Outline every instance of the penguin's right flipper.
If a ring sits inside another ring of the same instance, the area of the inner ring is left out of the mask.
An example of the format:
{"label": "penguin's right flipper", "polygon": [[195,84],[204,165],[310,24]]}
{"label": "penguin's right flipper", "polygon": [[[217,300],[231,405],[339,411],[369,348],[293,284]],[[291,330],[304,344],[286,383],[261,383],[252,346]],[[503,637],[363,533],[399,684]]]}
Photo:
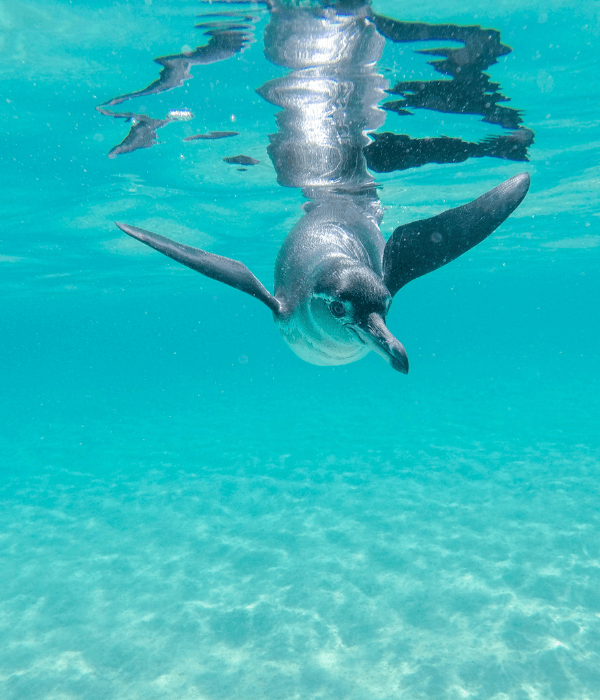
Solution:
{"label": "penguin's right flipper", "polygon": [[451,209],[429,219],[414,222],[398,227],[387,242],[383,256],[384,282],[393,297],[401,288],[410,281],[435,270],[455,259],[485,239],[514,211],[524,198],[529,188],[530,178],[528,173],[522,173],[506,181],[468,204]]}
{"label": "penguin's right flipper", "polygon": [[238,261],[227,258],[193,247],[178,243],[165,237],[131,225],[115,222],[123,232],[182,264],[206,276],[226,284],[257,298],[270,308],[277,316],[282,310],[280,301],[272,295],[268,291],[245,265]]}

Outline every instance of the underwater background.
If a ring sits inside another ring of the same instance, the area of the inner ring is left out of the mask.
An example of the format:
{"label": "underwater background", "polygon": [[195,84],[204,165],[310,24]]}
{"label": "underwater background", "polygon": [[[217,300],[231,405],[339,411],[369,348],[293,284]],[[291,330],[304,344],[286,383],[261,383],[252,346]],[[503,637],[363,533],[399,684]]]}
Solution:
{"label": "underwater background", "polygon": [[[278,110],[254,91],[284,71],[263,57],[262,33],[269,19],[265,6],[151,0],[122,3],[33,1],[4,3],[0,9],[1,42],[0,351],[0,699],[76,699],[461,700],[594,700],[600,697],[600,383],[598,370],[600,277],[598,2],[446,2],[374,0],[374,12],[405,22],[492,27],[511,50],[485,69],[536,139],[528,145],[528,163],[488,156],[374,173],[385,213],[381,229],[386,239],[397,226],[466,202],[520,171],[532,174],[531,190],[521,206],[491,237],[455,262],[401,289],[388,316],[389,329],[405,344],[411,363],[410,375],[402,377],[373,353],[356,364],[322,368],[303,363],[283,343],[267,309],[249,296],[198,275],[121,234],[112,222],[125,221],[244,262],[270,290],[277,249],[301,214],[302,192],[279,185],[266,150]],[[186,53],[207,41],[197,16],[233,9],[251,16],[252,39],[226,60],[193,67],[184,85],[112,108],[162,119],[171,111],[194,114],[161,126],[154,145],[108,156],[138,118],[111,117],[95,108],[153,83],[161,70],[153,58]],[[446,136],[478,144],[506,129],[474,115],[415,108],[409,115],[387,110],[384,131],[422,139]],[[390,82],[445,79],[419,51],[458,42],[422,39],[402,44],[387,41],[379,68]],[[260,162],[242,169],[222,160],[240,153]],[[182,140],[192,135],[235,130],[235,138]]]}

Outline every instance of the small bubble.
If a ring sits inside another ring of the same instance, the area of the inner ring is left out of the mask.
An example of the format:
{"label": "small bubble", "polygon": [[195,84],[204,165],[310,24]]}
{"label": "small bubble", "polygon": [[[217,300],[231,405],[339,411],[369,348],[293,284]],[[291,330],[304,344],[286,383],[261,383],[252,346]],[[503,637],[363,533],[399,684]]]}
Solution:
{"label": "small bubble", "polygon": [[240,355],[242,356],[239,356],[238,360],[240,364],[247,364],[248,362],[248,357],[244,355]]}
{"label": "small bubble", "polygon": [[436,232],[431,235],[431,239],[434,243],[438,243],[441,242],[442,238],[442,235],[438,232]]}
{"label": "small bubble", "polygon": [[194,116],[192,112],[188,109],[184,109],[177,110],[170,110],[167,115],[167,118],[174,120],[183,121],[187,121],[192,120]]}

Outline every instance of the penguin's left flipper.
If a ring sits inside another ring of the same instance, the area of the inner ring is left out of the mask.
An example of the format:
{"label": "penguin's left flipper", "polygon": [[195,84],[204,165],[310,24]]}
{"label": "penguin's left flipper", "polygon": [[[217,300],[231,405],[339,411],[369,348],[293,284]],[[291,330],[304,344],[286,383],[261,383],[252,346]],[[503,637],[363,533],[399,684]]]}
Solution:
{"label": "penguin's left flipper", "polygon": [[182,244],[165,237],[131,225],[115,222],[123,232],[182,264],[206,276],[221,282],[253,296],[263,302],[276,314],[281,313],[281,303],[269,292],[243,263],[196,248]]}
{"label": "penguin's left flipper", "polygon": [[383,257],[384,282],[393,297],[401,288],[410,281],[435,270],[455,259],[485,239],[514,211],[524,198],[529,188],[530,178],[529,173],[522,173],[506,181],[470,203],[447,211],[428,219],[414,222],[398,227],[387,242]]}

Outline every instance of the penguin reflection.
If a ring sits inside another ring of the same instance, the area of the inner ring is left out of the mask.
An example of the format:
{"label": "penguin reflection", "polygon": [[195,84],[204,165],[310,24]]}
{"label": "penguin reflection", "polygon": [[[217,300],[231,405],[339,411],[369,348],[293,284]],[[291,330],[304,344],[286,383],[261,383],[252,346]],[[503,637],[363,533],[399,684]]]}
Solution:
{"label": "penguin reflection", "polygon": [[339,364],[359,359],[374,348],[402,371],[409,369],[406,354],[400,343],[389,333],[384,322],[392,298],[382,282],[382,258],[384,243],[379,230],[382,214],[372,176],[368,173],[363,150],[371,142],[365,133],[378,129],[385,121],[385,113],[378,107],[388,84],[376,70],[385,41],[369,18],[369,6],[364,4],[351,10],[332,8],[301,9],[285,7],[273,8],[264,36],[265,54],[270,61],[291,71],[286,76],[270,81],[257,90],[262,97],[283,109],[277,116],[277,133],[270,135],[268,153],[274,165],[280,185],[300,188],[308,202],[304,207],[306,213],[290,233],[279,254],[275,270],[275,295],[289,311],[279,320],[279,328],[289,345],[301,358],[318,365]]}
{"label": "penguin reflection", "polygon": [[258,298],[270,308],[283,337],[297,355],[316,365],[335,365],[356,361],[374,349],[397,371],[408,373],[408,359],[402,344],[390,333],[385,322],[393,297],[408,282],[455,259],[488,236],[520,204],[528,189],[529,177],[526,173],[512,178],[471,203],[429,219],[398,227],[386,244],[379,230],[382,214],[372,176],[368,173],[363,151],[369,142],[365,132],[379,128],[385,115],[377,106],[387,85],[376,69],[385,42],[370,18],[367,2],[323,7],[272,7],[265,33],[265,55],[274,63],[291,70],[286,76],[266,83],[259,91],[265,99],[283,108],[277,115],[278,132],[270,136],[269,153],[281,186],[300,187],[307,200],[304,215],[285,239],[277,258],[272,296],[242,263],[189,247],[129,225],[117,224],[123,231],[185,265]]}

